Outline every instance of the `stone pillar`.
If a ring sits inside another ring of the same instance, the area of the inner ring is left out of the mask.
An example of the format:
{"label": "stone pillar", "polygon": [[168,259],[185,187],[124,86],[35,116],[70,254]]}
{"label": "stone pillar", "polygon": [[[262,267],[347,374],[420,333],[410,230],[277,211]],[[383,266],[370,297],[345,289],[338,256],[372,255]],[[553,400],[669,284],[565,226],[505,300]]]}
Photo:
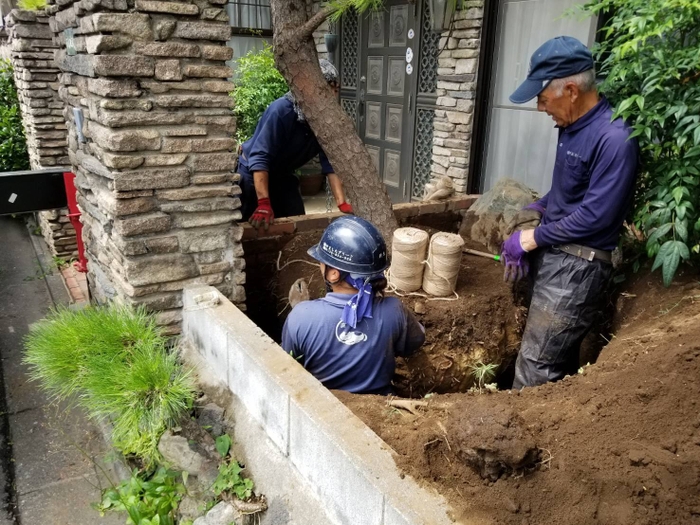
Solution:
{"label": "stone pillar", "polygon": [[444,33],[438,45],[442,51],[438,58],[437,109],[435,114],[433,138],[433,155],[432,176],[436,178],[446,175],[453,178],[456,193],[466,193],[472,133],[474,100],[476,92],[477,72],[483,14],[483,0],[466,0],[462,9],[454,14],[454,31]]}
{"label": "stone pillar", "polygon": [[[11,56],[31,167],[37,169],[70,165],[67,154],[66,127],[63,116],[63,103],[58,96],[59,72],[53,60],[56,46],[53,42],[48,16],[42,11],[35,12],[16,9],[11,11],[6,20]],[[54,255],[69,258],[77,255],[77,244],[75,231],[68,218],[66,209],[39,212],[39,223],[46,242]]]}
{"label": "stone pillar", "polygon": [[231,70],[224,64],[233,54],[226,44],[231,32],[223,7],[226,0],[199,0],[191,2],[170,2],[150,0],[60,0],[60,5],[52,6],[52,27],[61,46],[55,58],[62,71],[60,94],[65,104],[70,160],[74,168],[88,257],[88,277],[94,296],[99,303],[112,299],[132,304],[143,304],[157,312],[157,320],[170,334],[179,332],[183,287],[193,282],[214,285],[239,306],[245,301],[242,235],[239,188],[233,181],[235,120],[230,110]]}

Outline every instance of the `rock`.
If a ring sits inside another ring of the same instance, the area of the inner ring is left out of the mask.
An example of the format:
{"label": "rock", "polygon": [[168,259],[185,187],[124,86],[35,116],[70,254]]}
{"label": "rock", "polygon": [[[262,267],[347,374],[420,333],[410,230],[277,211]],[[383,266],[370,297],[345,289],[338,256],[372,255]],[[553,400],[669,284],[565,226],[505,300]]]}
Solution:
{"label": "rock", "polygon": [[[95,31],[100,32],[119,32],[128,34],[137,39],[149,41],[153,39],[153,32],[151,28],[149,15],[134,13],[97,13],[92,16],[92,21]],[[81,21],[81,27],[85,20]]]}
{"label": "rock", "polygon": [[292,309],[301,302],[310,300],[310,295],[309,288],[307,280],[303,278],[298,278],[292,285],[289,292],[288,297],[289,304]]}
{"label": "rock", "polygon": [[128,47],[133,42],[133,38],[123,35],[90,35],[85,38],[86,50],[88,54],[97,54],[103,52]]}
{"label": "rock", "polygon": [[517,514],[520,510],[520,505],[509,497],[505,497],[504,500],[504,505],[506,509],[510,512],[514,514]]}
{"label": "rock", "polygon": [[208,20],[220,21],[224,22],[228,21],[228,16],[224,10],[219,8],[207,8],[202,11],[201,19]]}
{"label": "rock", "polygon": [[196,4],[170,2],[147,0],[136,0],[135,6],[137,11],[165,13],[184,15],[195,15],[199,14],[199,9]]}
{"label": "rock", "polygon": [[193,166],[196,170],[201,172],[233,170],[236,158],[236,153],[216,153],[212,154],[197,155],[193,156]]}
{"label": "rock", "polygon": [[179,470],[185,471],[194,476],[197,476],[209,469],[211,461],[204,455],[190,448],[188,441],[185,437],[173,434],[172,431],[166,431],[161,438],[158,447],[159,452],[168,463]]}
{"label": "rock", "polygon": [[150,129],[135,129],[119,131],[103,127],[89,120],[89,135],[96,144],[102,148],[110,151],[119,152],[127,152],[147,150],[156,150],[160,149],[161,139],[159,134],[156,130]]}
{"label": "rock", "polygon": [[87,87],[90,92],[104,97],[121,98],[137,97],[141,95],[142,92],[135,81],[131,80],[118,80],[96,79],[88,79]]}
{"label": "rock", "polygon": [[202,47],[202,58],[209,60],[226,61],[230,60],[233,56],[233,49],[227,46],[222,46],[206,45]]}
{"label": "rock", "polygon": [[[156,98],[155,102],[157,106],[168,108],[206,107],[221,108],[231,108],[233,105],[233,98],[227,95],[204,94],[200,95],[190,94],[184,95],[163,95]],[[185,66],[187,68],[192,66]]]}
{"label": "rock", "polygon": [[223,249],[228,246],[228,231],[219,229],[208,231],[203,231],[199,230],[194,232],[182,231],[178,233],[179,244],[181,248],[181,253],[189,253],[208,252],[214,250]]}
{"label": "rock", "polygon": [[198,424],[214,436],[217,437],[223,434],[225,429],[224,420],[224,409],[213,403],[209,403],[201,408],[198,418]]}
{"label": "rock", "polygon": [[189,182],[189,170],[184,167],[142,169],[130,171],[125,171],[115,174],[114,187],[115,191],[125,191],[151,189],[174,188],[186,186]]}
{"label": "rock", "polygon": [[227,66],[205,65],[196,65],[193,64],[185,66],[184,70],[185,76],[199,78],[229,78],[232,74],[231,68]]}
{"label": "rock", "polygon": [[157,42],[136,42],[134,45],[134,52],[139,55],[162,57],[200,57],[200,49],[198,45],[174,42],[161,43]]}
{"label": "rock", "polygon": [[536,194],[525,185],[512,179],[500,179],[493,188],[482,195],[471,207],[466,213],[458,233],[464,238],[477,242],[486,246],[491,253],[500,253],[502,243],[506,237],[506,227],[515,214],[517,212],[535,200]]}
{"label": "rock", "polygon": [[153,29],[154,35],[155,40],[160,41],[164,41],[169,39],[172,35],[176,27],[176,21],[172,20],[161,20],[156,22]]}
{"label": "rock", "polygon": [[156,62],[155,73],[155,78],[159,80],[171,81],[174,80],[180,80],[183,78],[179,60],[172,59],[170,60],[160,60]]}
{"label": "rock", "polygon": [[93,57],[95,74],[104,76],[137,76],[150,77],[154,76],[155,70],[155,63],[153,59],[149,57],[130,55],[98,55]]}
{"label": "rock", "polygon": [[239,521],[241,516],[231,504],[226,502],[221,502],[215,506],[205,515],[195,520],[193,525],[229,525],[233,524],[238,525],[242,522]]}
{"label": "rock", "polygon": [[164,138],[161,152],[168,153],[177,153],[194,152],[198,153],[220,151],[233,150],[236,145],[235,140],[230,138]]}
{"label": "rock", "polygon": [[207,40],[228,41],[232,30],[228,24],[218,23],[196,22],[178,21],[173,36],[176,38],[200,40]]}
{"label": "rock", "polygon": [[140,257],[136,259],[126,260],[124,266],[126,281],[133,286],[141,286],[164,283],[172,281],[178,281],[196,276],[199,274],[196,264],[190,255],[180,254],[169,254],[165,255],[155,255],[147,257]]}
{"label": "rock", "polygon": [[628,455],[631,466],[645,466],[649,464],[650,460],[646,456],[645,452],[641,450],[631,450]]}
{"label": "rock", "polygon": [[425,303],[421,301],[416,301],[415,305],[414,306],[414,312],[417,314],[421,315],[426,313],[426,310]]}
{"label": "rock", "polygon": [[178,511],[180,518],[180,523],[186,520],[194,520],[200,516],[204,508],[206,508],[206,501],[202,499],[198,499],[188,494],[182,499],[178,507]]}
{"label": "rock", "polygon": [[157,213],[143,214],[127,219],[119,219],[114,221],[114,228],[116,233],[125,237],[162,232],[169,230],[171,220],[169,215],[164,213],[156,212]]}

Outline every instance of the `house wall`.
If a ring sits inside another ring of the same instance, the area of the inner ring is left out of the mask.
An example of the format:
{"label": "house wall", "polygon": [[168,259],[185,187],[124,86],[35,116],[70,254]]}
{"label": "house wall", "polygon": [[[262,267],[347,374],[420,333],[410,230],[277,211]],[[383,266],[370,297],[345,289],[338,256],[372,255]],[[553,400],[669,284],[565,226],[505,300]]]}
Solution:
{"label": "house wall", "polygon": [[[65,106],[64,116],[68,129],[68,155],[75,174],[88,258],[88,278],[94,298],[100,303],[112,299],[131,304],[142,304],[157,312],[156,319],[168,334],[180,331],[183,286],[193,283],[212,284],[237,305],[244,302],[245,263],[241,243],[240,189],[233,181],[235,118],[231,115],[230,70],[224,63],[231,58],[231,49],[225,45],[231,34],[221,0],[182,2],[107,0],[64,0],[50,8],[51,26],[59,47],[54,58],[61,71],[59,94]],[[72,29],[75,55],[65,41]],[[74,115],[74,108],[83,114],[82,126]]]}

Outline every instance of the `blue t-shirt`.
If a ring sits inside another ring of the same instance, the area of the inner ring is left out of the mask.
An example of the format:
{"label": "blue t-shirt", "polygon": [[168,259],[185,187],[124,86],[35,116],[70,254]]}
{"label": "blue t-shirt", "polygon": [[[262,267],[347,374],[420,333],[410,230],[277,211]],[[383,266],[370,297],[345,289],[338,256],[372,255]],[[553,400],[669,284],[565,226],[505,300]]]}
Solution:
{"label": "blue t-shirt", "polygon": [[539,202],[546,210],[540,226],[534,230],[535,240],[540,247],[575,243],[603,250],[613,250],[617,245],[622,224],[631,208],[638,166],[639,148],[636,139],[629,139],[631,129],[621,118],[611,122],[613,110],[604,96],[594,108],[568,127],[560,129],[551,190]]}
{"label": "blue t-shirt", "polygon": [[251,138],[242,145],[242,154],[239,160],[239,167],[242,176],[252,176],[253,171],[267,171],[271,180],[277,177],[290,175],[313,158],[319,155],[323,174],[333,173],[334,171],[307,122],[299,122],[292,102],[285,97],[281,97],[270,104],[261,117]]}
{"label": "blue t-shirt", "polygon": [[285,322],[282,337],[282,347],[302,364],[305,368],[328,388],[358,393],[391,394],[391,382],[395,369],[395,356],[408,356],[418,350],[425,340],[424,329],[412,314],[403,305],[399,299],[393,297],[373,299],[373,317],[363,319],[354,330],[340,321],[343,308],[352,295],[335,293],[328,293],[324,298],[299,303],[292,311]]}

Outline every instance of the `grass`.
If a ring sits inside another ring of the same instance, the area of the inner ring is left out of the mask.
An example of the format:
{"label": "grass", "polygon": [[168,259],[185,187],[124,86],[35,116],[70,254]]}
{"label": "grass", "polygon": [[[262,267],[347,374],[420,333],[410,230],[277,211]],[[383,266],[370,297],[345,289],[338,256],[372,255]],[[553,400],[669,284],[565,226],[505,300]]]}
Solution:
{"label": "grass", "polygon": [[177,362],[175,355],[167,351],[166,337],[161,335],[153,319],[142,308],[134,309],[120,304],[101,308],[88,308],[76,312],[61,307],[35,326],[25,340],[25,361],[30,367],[30,378],[39,381],[52,398],[57,400],[72,399],[85,408],[91,418],[109,419],[113,426],[113,444],[124,453],[140,457],[147,466],[160,459],[157,447],[161,434],[192,406],[194,398],[194,385],[189,375]]}

